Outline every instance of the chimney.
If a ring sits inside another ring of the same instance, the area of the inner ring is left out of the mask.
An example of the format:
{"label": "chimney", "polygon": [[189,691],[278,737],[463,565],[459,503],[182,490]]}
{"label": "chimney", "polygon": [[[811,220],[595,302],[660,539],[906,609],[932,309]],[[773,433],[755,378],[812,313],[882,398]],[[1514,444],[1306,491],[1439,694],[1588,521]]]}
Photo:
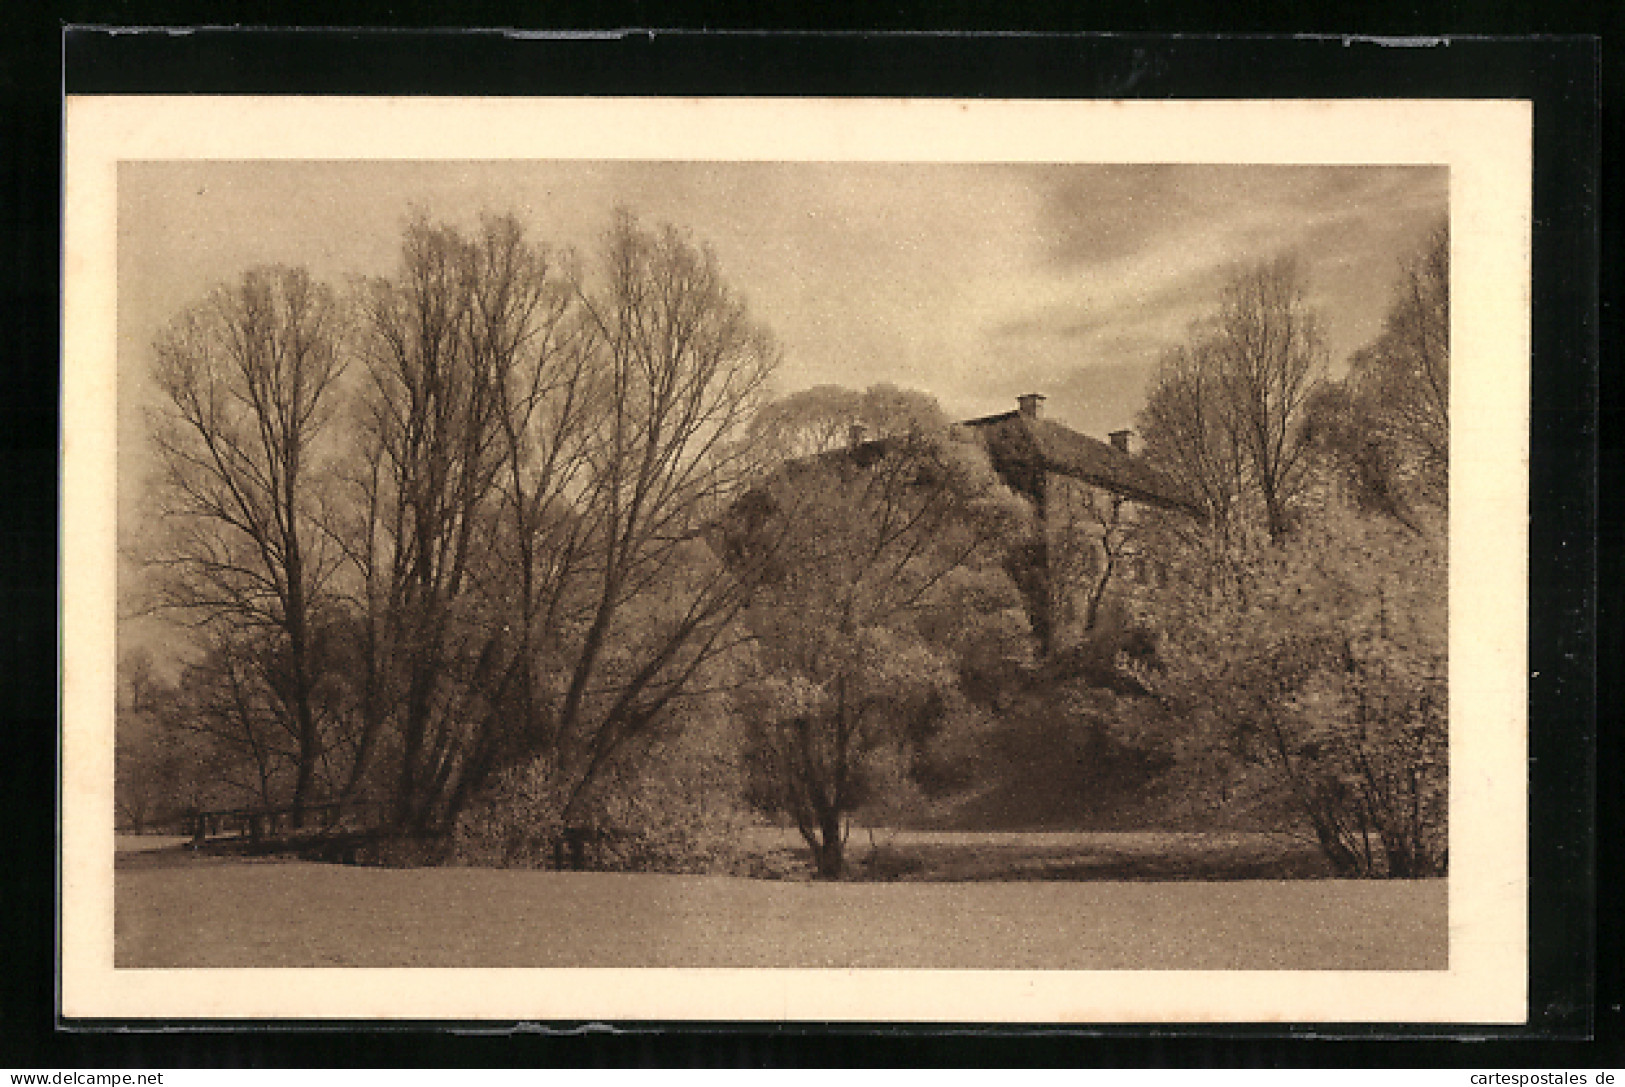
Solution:
{"label": "chimney", "polygon": [[1130,438],[1133,433],[1131,429],[1122,429],[1111,432],[1108,436],[1111,446],[1115,449],[1126,454],[1130,452]]}
{"label": "chimney", "polygon": [[1021,416],[1031,419],[1036,419],[1040,417],[1042,401],[1047,398],[1041,393],[1029,393],[1017,397]]}
{"label": "chimney", "polygon": [[864,443],[866,439],[866,426],[860,422],[854,422],[848,426],[848,440],[849,448],[855,449]]}

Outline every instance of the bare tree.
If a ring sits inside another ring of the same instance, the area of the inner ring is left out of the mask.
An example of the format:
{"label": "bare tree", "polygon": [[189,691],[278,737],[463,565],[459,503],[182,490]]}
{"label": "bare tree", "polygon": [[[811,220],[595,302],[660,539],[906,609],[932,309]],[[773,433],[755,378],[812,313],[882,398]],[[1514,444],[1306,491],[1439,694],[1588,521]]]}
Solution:
{"label": "bare tree", "polygon": [[277,711],[297,738],[296,770],[290,799],[296,807],[311,799],[324,752],[324,727],[316,691],[323,678],[317,636],[336,559],[314,526],[322,461],[342,368],[342,321],[333,294],[299,268],[252,269],[236,286],[222,288],[178,319],[155,343],[155,379],[166,401],[154,420],[155,440],[164,469],[160,510],[168,530],[154,562],[160,569],[164,603],[190,615],[193,621],[274,639],[277,651],[263,654],[261,679],[277,693]]}
{"label": "bare tree", "polygon": [[574,819],[597,779],[631,740],[656,725],[730,643],[728,624],[746,599],[739,577],[710,558],[701,535],[727,505],[752,462],[742,436],[760,387],[778,356],[724,285],[714,258],[671,229],[650,232],[622,213],[607,237],[600,268],[556,261],[508,217],[486,219],[476,237],[419,221],[408,230],[400,274],[368,286],[368,441],[353,471],[362,514],[342,529],[363,601],[363,741],[394,745],[396,817],[405,830],[443,830],[495,772],[525,758],[551,758],[568,814]]}
{"label": "bare tree", "polygon": [[1440,224],[1418,252],[1405,263],[1379,337],[1353,360],[1348,384],[1365,421],[1392,450],[1396,471],[1406,477],[1408,493],[1442,508],[1447,500],[1449,446],[1450,320],[1450,262],[1448,225]]}
{"label": "bare tree", "polygon": [[[648,731],[739,638],[732,622],[748,602],[761,561],[742,570],[714,561],[702,538],[743,492],[758,463],[747,429],[779,354],[771,338],[727,287],[715,256],[670,226],[648,231],[623,209],[605,238],[600,285],[577,282],[577,297],[592,331],[607,398],[589,446],[590,479],[583,498],[597,552],[588,569],[592,601],[557,709],[559,763],[567,785],[566,815],[572,815],[603,768],[631,739]],[[632,603],[659,602],[658,612],[625,622]]]}
{"label": "bare tree", "polygon": [[1223,292],[1215,335],[1211,346],[1224,388],[1223,406],[1229,432],[1239,436],[1250,479],[1263,503],[1270,539],[1280,539],[1289,528],[1291,508],[1303,488],[1310,444],[1303,424],[1307,402],[1325,369],[1325,355],[1318,314],[1308,307],[1303,274],[1294,259],[1284,258],[1239,272]]}
{"label": "bare tree", "polygon": [[545,250],[528,246],[515,219],[487,219],[476,247],[469,299],[472,310],[469,349],[473,357],[488,359],[495,378],[499,470],[494,484],[495,518],[491,562],[477,565],[473,590],[487,621],[481,645],[482,714],[473,720],[473,734],[453,777],[454,759],[442,759],[436,789],[447,794],[448,817],[454,816],[496,771],[550,746],[556,735],[545,693],[555,669],[560,633],[576,619],[580,595],[573,575],[589,552],[590,524],[579,512],[587,481],[591,421],[602,408],[604,389],[593,368],[592,338],[573,297],[571,285]]}
{"label": "bare tree", "polygon": [[1326,367],[1319,315],[1308,304],[1303,272],[1292,258],[1282,258],[1239,270],[1223,288],[1215,318],[1193,330],[1192,343],[1167,355],[1140,423],[1148,455],[1202,497],[1221,536],[1234,527],[1238,508],[1257,502],[1268,537],[1278,541],[1290,528],[1293,510],[1306,486],[1312,437],[1305,426],[1309,403]]}
{"label": "bare tree", "polygon": [[1060,477],[1049,480],[1046,501],[1053,599],[1051,613],[1075,621],[1081,633],[1087,634],[1097,629],[1108,593],[1119,570],[1132,552],[1133,519],[1121,497],[1084,483]]}
{"label": "bare tree", "polygon": [[494,580],[504,467],[513,426],[510,400],[521,364],[538,369],[550,331],[548,255],[526,243],[512,219],[487,219],[476,238],[420,219],[407,226],[398,276],[373,281],[364,288],[366,389],[363,395],[364,439],[353,473],[359,515],[338,530],[357,573],[360,654],[358,769],[364,769],[386,727],[393,742],[395,820],[405,829],[426,830],[482,716],[482,682],[490,677],[494,625],[480,606],[478,583],[482,574]]}
{"label": "bare tree", "polygon": [[264,657],[274,651],[269,639],[255,636],[252,631],[214,630],[203,657],[183,670],[178,683],[158,710],[167,741],[186,755],[193,782],[192,800],[200,802],[275,806],[287,793],[287,781],[298,776],[302,755],[296,726],[265,679],[268,669]]}
{"label": "bare tree", "polygon": [[1204,506],[1206,529],[1222,538],[1230,533],[1245,484],[1245,454],[1241,436],[1230,424],[1232,416],[1225,403],[1226,389],[1210,341],[1195,337],[1191,344],[1172,349],[1164,355],[1138,422],[1145,445],[1145,455],[1175,479],[1185,492],[1197,498]]}

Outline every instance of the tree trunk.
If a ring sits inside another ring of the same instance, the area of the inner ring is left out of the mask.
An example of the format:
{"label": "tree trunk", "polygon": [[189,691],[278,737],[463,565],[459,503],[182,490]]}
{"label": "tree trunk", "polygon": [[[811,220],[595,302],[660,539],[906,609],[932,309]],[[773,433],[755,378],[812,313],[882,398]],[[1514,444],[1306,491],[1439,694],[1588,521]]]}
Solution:
{"label": "tree trunk", "polygon": [[296,830],[304,827],[304,807],[311,802],[318,761],[321,755],[320,740],[311,699],[309,671],[305,665],[307,650],[302,624],[293,628],[298,632],[293,641],[292,651],[295,655],[295,689],[294,696],[299,742],[296,780],[292,800],[294,810],[293,825]]}
{"label": "tree trunk", "polygon": [[408,832],[417,820],[419,803],[418,762],[421,757],[428,706],[428,684],[433,681],[428,679],[420,665],[415,669],[409,684],[405,720],[403,724],[403,747],[397,787],[395,822],[397,829]]}
{"label": "tree trunk", "polygon": [[844,873],[844,844],[840,824],[840,816],[838,812],[826,812],[820,818],[820,840],[815,856],[817,876],[822,879],[840,879]]}
{"label": "tree trunk", "polygon": [[1331,865],[1335,875],[1344,877],[1364,875],[1359,855],[1343,841],[1336,828],[1323,817],[1317,814],[1311,814],[1311,821],[1323,854]]}
{"label": "tree trunk", "polygon": [[1290,524],[1285,503],[1277,485],[1273,483],[1267,483],[1263,485],[1266,513],[1267,530],[1272,544],[1281,541],[1287,534]]}
{"label": "tree trunk", "polygon": [[1115,557],[1110,550],[1102,546],[1102,565],[1101,572],[1087,599],[1083,627],[1085,631],[1094,631],[1097,625],[1101,606],[1114,571]]}

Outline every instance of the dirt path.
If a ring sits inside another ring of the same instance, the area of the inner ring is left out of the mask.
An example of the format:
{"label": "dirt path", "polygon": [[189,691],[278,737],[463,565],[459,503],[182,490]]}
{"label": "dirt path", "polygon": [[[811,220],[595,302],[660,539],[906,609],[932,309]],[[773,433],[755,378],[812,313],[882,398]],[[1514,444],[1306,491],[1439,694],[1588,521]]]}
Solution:
{"label": "dirt path", "polygon": [[381,967],[850,967],[1040,969],[1441,969],[1446,966],[1447,922],[1445,882],[1304,881],[819,884],[708,877],[456,869],[371,869],[291,862],[222,862],[177,867],[120,869],[116,877],[116,965],[125,967],[352,966]]}

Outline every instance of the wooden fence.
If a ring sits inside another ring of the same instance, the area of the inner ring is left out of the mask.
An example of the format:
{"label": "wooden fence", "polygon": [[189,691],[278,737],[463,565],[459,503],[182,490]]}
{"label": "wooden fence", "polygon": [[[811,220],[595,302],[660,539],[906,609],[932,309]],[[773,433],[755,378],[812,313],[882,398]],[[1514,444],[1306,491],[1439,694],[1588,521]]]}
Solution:
{"label": "wooden fence", "polygon": [[339,827],[347,817],[370,813],[376,805],[362,802],[331,801],[275,808],[257,807],[196,811],[188,814],[185,820],[193,847],[201,846],[212,836],[231,836],[255,843],[294,830],[311,830],[330,831]]}

